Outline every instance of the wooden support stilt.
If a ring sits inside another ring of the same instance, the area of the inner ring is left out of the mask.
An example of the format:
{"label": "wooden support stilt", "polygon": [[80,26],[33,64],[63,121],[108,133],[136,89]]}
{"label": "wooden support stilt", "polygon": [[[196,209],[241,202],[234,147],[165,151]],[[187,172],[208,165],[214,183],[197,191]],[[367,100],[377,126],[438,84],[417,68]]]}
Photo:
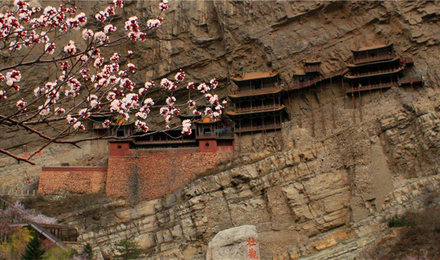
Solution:
{"label": "wooden support stilt", "polygon": [[323,105],[322,103],[320,106],[321,114],[322,130],[322,131],[325,137],[326,133],[325,120],[324,109],[322,109]]}
{"label": "wooden support stilt", "polygon": [[341,80],[343,89],[344,99],[344,110],[346,107],[346,96],[347,96],[344,80],[342,75]]}
{"label": "wooden support stilt", "polygon": [[298,102],[298,107],[299,127],[302,128],[302,117],[300,99],[300,91],[298,90],[297,100]]}
{"label": "wooden support stilt", "polygon": [[[280,143],[281,141],[280,147],[282,151],[284,149],[284,145],[283,138],[282,129],[279,130],[280,136]],[[282,125],[282,116],[280,113],[280,125]]]}
{"label": "wooden support stilt", "polygon": [[312,136],[315,137],[315,126],[314,117],[314,113],[313,109],[314,110],[312,105],[311,104],[311,108],[312,124]]}
{"label": "wooden support stilt", "polygon": [[333,98],[331,102],[332,108],[332,117],[333,129],[336,129],[335,118],[334,105],[334,101]]}
{"label": "wooden support stilt", "polygon": [[363,115],[362,114],[362,99],[361,92],[359,92],[359,97],[360,103],[359,107],[360,113],[360,122],[362,122]]}
{"label": "wooden support stilt", "polygon": [[354,92],[352,93],[351,94],[352,98],[353,114],[353,124],[354,124],[356,123],[355,114],[356,109],[355,98]]}
{"label": "wooden support stilt", "polygon": [[253,118],[250,119],[251,123],[251,144],[253,148],[254,146],[254,140],[253,135],[254,137],[253,126]]}

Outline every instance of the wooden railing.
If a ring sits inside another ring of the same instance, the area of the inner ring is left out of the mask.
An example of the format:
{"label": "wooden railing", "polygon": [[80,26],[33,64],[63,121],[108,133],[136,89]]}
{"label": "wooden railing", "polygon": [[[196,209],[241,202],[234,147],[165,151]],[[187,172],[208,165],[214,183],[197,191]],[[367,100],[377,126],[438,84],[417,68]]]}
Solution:
{"label": "wooden railing", "polygon": [[348,76],[355,77],[368,76],[372,76],[386,73],[395,72],[399,71],[400,70],[404,68],[402,67],[400,67],[396,69],[394,68],[384,70],[372,71],[373,72],[356,73],[352,75],[348,75]]}
{"label": "wooden railing", "polygon": [[347,94],[350,93],[365,91],[371,90],[389,88],[397,86],[395,82],[391,82],[389,83],[385,83],[369,85],[358,87],[351,88],[346,91]]}
{"label": "wooden railing", "polygon": [[224,138],[229,137],[233,138],[233,133],[232,129],[216,129],[216,131],[209,134],[198,134],[196,138],[197,139],[205,139],[220,138]]}
{"label": "wooden railing", "polygon": [[139,144],[154,143],[152,144],[169,143],[185,143],[194,142],[194,139],[170,139],[166,140],[136,140],[135,143]]}
{"label": "wooden railing", "polygon": [[379,61],[392,59],[396,56],[395,55],[394,53],[389,53],[387,54],[379,54],[375,56],[362,57],[357,58],[353,58],[353,63],[357,65],[360,64],[366,63]]}
{"label": "wooden railing", "polygon": [[327,78],[325,78],[320,76],[320,77],[315,78],[311,80],[309,79],[299,83],[287,87],[287,90],[298,89],[299,89],[311,86],[323,80]]}
{"label": "wooden railing", "polygon": [[413,63],[413,62],[412,58],[408,57],[402,57],[401,59],[400,57],[400,62],[401,62],[405,64],[409,64]]}
{"label": "wooden railing", "polygon": [[414,77],[416,78],[400,79],[399,80],[399,86],[405,85],[406,84],[419,83],[423,82],[423,81],[421,77]]}
{"label": "wooden railing", "polygon": [[258,88],[256,89],[250,89],[238,90],[234,92],[234,94],[241,95],[257,94],[262,93],[269,91],[275,91],[280,89],[281,87],[274,85],[270,85],[272,86]]}
{"label": "wooden railing", "polygon": [[257,131],[266,130],[279,129],[282,127],[281,123],[275,123],[273,124],[267,125],[251,126],[247,126],[243,127],[243,126],[234,130],[235,133],[246,132]]}
{"label": "wooden railing", "polygon": [[271,110],[279,108],[281,106],[278,104],[270,104],[272,105],[267,105],[255,106],[244,108],[237,108],[236,107],[235,112],[241,113],[248,112],[260,111]]}

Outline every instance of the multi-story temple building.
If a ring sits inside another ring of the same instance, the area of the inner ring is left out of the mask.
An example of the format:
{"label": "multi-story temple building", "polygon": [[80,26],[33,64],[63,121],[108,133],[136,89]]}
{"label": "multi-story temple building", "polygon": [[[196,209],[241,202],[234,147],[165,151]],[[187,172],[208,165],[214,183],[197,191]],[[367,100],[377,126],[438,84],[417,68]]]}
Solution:
{"label": "multi-story temple building", "polygon": [[[401,58],[394,50],[393,44],[369,47],[358,50],[353,50],[353,58],[352,63],[348,65],[349,72],[343,78],[348,81],[350,86],[346,91],[347,94],[353,94],[357,92],[368,91],[379,89],[385,89],[400,86],[403,84],[399,84],[404,76],[403,72],[405,68],[413,63],[411,59],[407,58]],[[419,83],[422,81],[416,81],[415,83]]]}
{"label": "multi-story temple building", "polygon": [[225,113],[234,121],[234,132],[237,134],[277,130],[281,129],[281,124],[287,115],[286,108],[283,102],[286,92],[280,83],[279,74],[276,72],[256,72],[252,73],[245,73],[242,77],[232,78],[238,88],[234,93],[230,93],[228,97],[234,104],[234,110]]}

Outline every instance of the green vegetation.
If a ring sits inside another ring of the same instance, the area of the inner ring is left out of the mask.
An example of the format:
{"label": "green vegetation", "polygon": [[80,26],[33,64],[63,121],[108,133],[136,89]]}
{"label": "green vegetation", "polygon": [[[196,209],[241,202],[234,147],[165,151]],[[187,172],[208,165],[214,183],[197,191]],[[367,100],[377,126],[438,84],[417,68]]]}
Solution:
{"label": "green vegetation", "polygon": [[388,221],[388,227],[392,228],[395,227],[401,227],[405,226],[409,224],[409,219],[408,221],[407,216],[404,216],[400,217],[394,217]]}
{"label": "green vegetation", "polygon": [[93,258],[93,251],[91,246],[88,242],[86,245],[84,245],[82,253],[87,260],[92,260]]}
{"label": "green vegetation", "polygon": [[75,251],[71,250],[66,250],[57,246],[53,246],[47,250],[43,257],[44,260],[71,260],[75,253]]}
{"label": "green vegetation", "polygon": [[30,240],[26,247],[24,254],[22,254],[21,259],[24,260],[40,260],[45,252],[45,251],[42,247],[42,242],[37,234],[34,234],[33,238]]}
{"label": "green vegetation", "polygon": [[115,259],[138,259],[141,253],[141,249],[140,249],[138,244],[135,242],[128,240],[123,240],[115,244],[115,251],[116,249]]}

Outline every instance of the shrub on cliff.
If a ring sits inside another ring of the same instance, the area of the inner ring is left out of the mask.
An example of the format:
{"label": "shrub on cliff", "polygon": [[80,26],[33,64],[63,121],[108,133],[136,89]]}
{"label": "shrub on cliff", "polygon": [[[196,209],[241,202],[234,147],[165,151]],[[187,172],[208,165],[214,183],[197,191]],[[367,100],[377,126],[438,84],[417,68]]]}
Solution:
{"label": "shrub on cliff", "polygon": [[126,239],[119,242],[114,245],[115,247],[115,259],[138,259],[141,253],[141,249],[140,249],[138,244],[137,243]]}

